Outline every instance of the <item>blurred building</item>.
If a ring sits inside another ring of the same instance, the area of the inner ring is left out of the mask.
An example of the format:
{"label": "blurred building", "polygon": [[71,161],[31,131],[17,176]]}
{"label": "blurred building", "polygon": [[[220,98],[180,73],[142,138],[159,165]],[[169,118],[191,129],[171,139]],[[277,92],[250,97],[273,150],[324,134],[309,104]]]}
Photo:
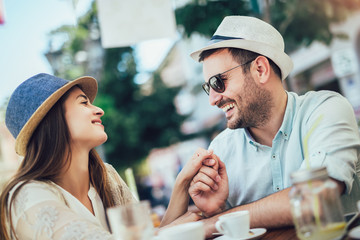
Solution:
{"label": "blurred building", "polygon": [[67,72],[74,76],[69,76],[69,78],[75,78],[85,73],[88,75],[93,77],[98,80],[102,71],[103,66],[104,50],[101,45],[100,38],[100,33],[98,23],[92,22],[89,28],[89,38],[86,39],[83,49],[78,51],[73,55],[67,51],[66,46],[65,46],[69,38],[68,33],[59,31],[50,35],[49,44],[49,48],[45,55],[54,72],[54,75],[59,76],[63,76]]}
{"label": "blurred building", "polygon": [[302,48],[291,54],[294,64],[294,69],[288,79],[288,86],[290,90],[301,94],[311,90],[330,90],[337,91],[348,99],[352,105],[358,120],[360,120],[360,11],[349,17],[346,21],[340,24],[334,24],[331,29],[335,33],[344,34],[348,37],[344,39],[334,39],[330,46],[319,43],[314,43],[307,48]]}
{"label": "blurred building", "polygon": [[182,86],[182,88],[175,100],[175,105],[179,114],[190,115],[183,124],[182,128],[183,134],[196,134],[200,132],[205,131],[214,127],[220,122],[225,120],[223,112],[216,107],[210,105],[208,97],[204,92],[201,85],[204,82],[202,72],[202,64],[196,62],[189,56],[192,50],[199,48],[207,43],[208,40],[195,34],[190,39],[180,39],[176,42],[163,62],[159,67],[160,75],[164,83],[168,86]]}
{"label": "blurred building", "polygon": [[5,112],[2,110],[0,110],[0,192],[5,182],[9,180],[9,179],[15,172],[20,162],[20,157],[16,154],[15,149],[15,140],[14,138],[8,130],[5,125],[4,118]]}

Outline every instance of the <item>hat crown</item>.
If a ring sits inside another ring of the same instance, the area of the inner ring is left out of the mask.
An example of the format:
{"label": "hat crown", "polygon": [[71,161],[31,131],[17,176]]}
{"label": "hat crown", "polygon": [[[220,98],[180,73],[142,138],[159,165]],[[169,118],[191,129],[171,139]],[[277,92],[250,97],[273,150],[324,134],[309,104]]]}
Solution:
{"label": "hat crown", "polygon": [[280,69],[281,73],[281,79],[284,80],[289,74],[293,67],[293,63],[290,57],[285,52],[285,46],[283,38],[279,32],[271,25],[261,20],[254,17],[244,16],[226,16],[223,20],[215,32],[208,45],[190,54],[192,58],[197,61],[202,61],[200,56],[202,52],[213,49],[226,48],[236,48],[254,52],[271,59]]}
{"label": "hat crown", "polygon": [[17,87],[11,96],[7,107],[5,121],[7,127],[13,136],[16,138],[21,130],[33,114],[41,105],[47,98],[63,86],[69,82],[69,81],[44,73],[40,73],[26,80]]}
{"label": "hat crown", "polygon": [[232,38],[237,38],[256,42],[261,43],[272,46],[280,51],[284,51],[284,42],[283,38],[279,32],[275,28],[269,24],[261,20],[254,17],[244,16],[226,16],[223,20],[219,26],[213,36],[222,36]]}

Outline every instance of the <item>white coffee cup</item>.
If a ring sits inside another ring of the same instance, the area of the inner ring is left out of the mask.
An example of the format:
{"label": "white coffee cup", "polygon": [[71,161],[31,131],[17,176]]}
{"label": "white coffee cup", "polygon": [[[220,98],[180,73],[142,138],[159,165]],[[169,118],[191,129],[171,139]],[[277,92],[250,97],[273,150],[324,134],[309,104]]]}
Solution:
{"label": "white coffee cup", "polygon": [[249,236],[250,226],[250,218],[249,211],[245,210],[246,211],[239,211],[226,214],[220,216],[218,221],[216,222],[215,226],[218,231],[223,234],[234,238],[247,237]]}
{"label": "white coffee cup", "polygon": [[204,240],[205,238],[205,233],[204,224],[201,222],[188,222],[190,223],[186,223],[173,226],[162,229],[159,231],[158,235],[161,240]]}

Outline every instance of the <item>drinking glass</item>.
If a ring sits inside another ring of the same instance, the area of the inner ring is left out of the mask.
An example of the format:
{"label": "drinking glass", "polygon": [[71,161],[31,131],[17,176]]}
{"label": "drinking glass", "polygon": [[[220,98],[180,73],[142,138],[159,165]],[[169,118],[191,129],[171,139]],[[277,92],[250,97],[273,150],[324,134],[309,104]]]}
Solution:
{"label": "drinking glass", "polygon": [[116,239],[121,240],[149,240],[153,238],[154,234],[154,229],[153,224],[151,218],[151,210],[150,205],[148,201],[141,201],[141,202],[119,206],[113,207],[107,209],[107,215],[111,230]]}
{"label": "drinking glass", "polygon": [[294,185],[291,190],[289,195],[293,219],[295,225],[298,238],[305,240],[330,240],[340,238],[345,232],[345,226],[346,226],[339,194],[336,183],[329,178],[326,167],[319,168],[313,168],[305,170],[300,170],[291,174],[291,178]]}

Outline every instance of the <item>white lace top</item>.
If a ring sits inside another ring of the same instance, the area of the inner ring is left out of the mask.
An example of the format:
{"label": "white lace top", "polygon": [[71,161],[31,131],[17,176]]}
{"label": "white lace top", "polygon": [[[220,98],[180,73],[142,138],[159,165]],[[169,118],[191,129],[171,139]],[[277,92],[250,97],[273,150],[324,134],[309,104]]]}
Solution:
{"label": "white lace top", "polygon": [[[95,189],[91,186],[88,194],[94,210],[95,216],[77,199],[71,194],[54,183],[48,182],[32,181],[22,187],[17,195],[13,204],[12,215],[12,221],[16,234],[19,239],[75,239],[113,239],[106,224],[104,207],[100,198]],[[9,193],[11,197],[18,185]]]}
{"label": "white lace top", "polygon": [[[94,211],[94,215],[76,198],[64,189],[50,181],[45,182],[39,181],[31,181],[23,186],[19,191],[14,200],[12,206],[12,222],[18,239],[35,239],[84,240],[98,240],[115,239],[110,233],[106,221],[105,212],[103,204],[100,197],[94,188],[91,186],[88,193]],[[124,204],[135,201],[129,189],[112,167],[113,166],[107,164],[107,167],[112,193],[116,198],[116,204]],[[14,192],[20,185],[20,183],[10,191],[9,200],[11,199]]]}

